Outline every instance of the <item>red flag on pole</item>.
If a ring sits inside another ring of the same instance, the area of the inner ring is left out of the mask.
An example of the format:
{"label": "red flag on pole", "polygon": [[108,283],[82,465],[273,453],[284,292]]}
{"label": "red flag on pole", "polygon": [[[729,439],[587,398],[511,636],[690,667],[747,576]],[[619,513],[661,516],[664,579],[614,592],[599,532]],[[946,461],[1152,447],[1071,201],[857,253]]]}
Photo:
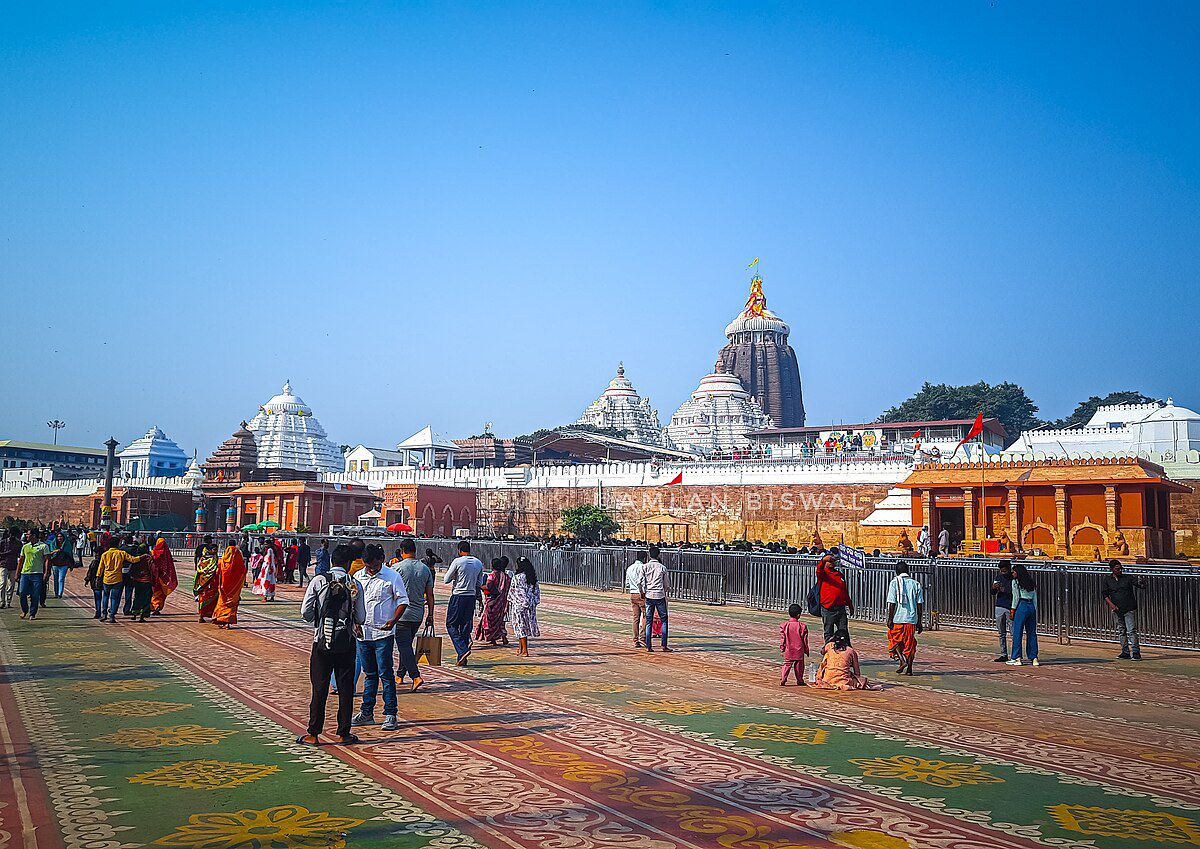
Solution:
{"label": "red flag on pole", "polygon": [[680,472],[671,480],[664,484],[666,486],[678,485],[682,484],[683,480],[683,474],[684,473]]}
{"label": "red flag on pole", "polygon": [[976,418],[969,432],[963,439],[958,442],[954,453],[969,441],[982,433],[983,427],[983,418],[982,413],[979,413]]}
{"label": "red flag on pole", "polygon": [[920,439],[921,435],[921,429],[919,429],[913,434],[913,439]]}

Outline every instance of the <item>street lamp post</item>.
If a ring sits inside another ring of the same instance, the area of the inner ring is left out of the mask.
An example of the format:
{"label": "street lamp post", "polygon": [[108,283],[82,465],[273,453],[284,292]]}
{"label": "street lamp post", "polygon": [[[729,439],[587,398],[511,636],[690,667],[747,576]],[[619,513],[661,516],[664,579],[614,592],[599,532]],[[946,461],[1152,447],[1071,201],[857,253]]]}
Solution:
{"label": "street lamp post", "polygon": [[53,439],[53,443],[57,446],[57,434],[60,429],[65,428],[66,424],[65,422],[57,419],[52,419],[46,423],[48,427],[52,429],[54,434]]}

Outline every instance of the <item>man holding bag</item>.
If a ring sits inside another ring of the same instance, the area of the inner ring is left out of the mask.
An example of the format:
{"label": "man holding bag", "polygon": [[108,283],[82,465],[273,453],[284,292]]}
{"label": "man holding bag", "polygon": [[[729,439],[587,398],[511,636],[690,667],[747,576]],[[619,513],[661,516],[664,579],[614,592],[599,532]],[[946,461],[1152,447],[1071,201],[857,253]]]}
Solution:
{"label": "man holding bag", "polygon": [[414,647],[414,643],[423,620],[426,629],[433,629],[434,592],[434,575],[431,569],[422,561],[415,558],[415,542],[411,539],[404,539],[400,545],[400,560],[393,566],[403,581],[410,603],[397,623],[395,634],[400,669],[399,684],[407,675],[411,680],[411,690],[415,693],[423,684]]}

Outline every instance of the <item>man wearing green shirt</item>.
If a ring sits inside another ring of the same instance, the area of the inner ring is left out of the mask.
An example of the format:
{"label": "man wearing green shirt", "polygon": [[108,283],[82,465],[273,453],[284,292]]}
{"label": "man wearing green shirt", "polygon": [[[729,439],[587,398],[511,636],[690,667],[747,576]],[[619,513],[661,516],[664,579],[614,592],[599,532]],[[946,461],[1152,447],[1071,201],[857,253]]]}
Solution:
{"label": "man wearing green shirt", "polygon": [[22,619],[35,619],[41,602],[43,589],[49,574],[49,549],[41,540],[41,531],[31,530],[28,535],[28,540],[20,551],[18,568],[20,576],[18,590],[22,612]]}

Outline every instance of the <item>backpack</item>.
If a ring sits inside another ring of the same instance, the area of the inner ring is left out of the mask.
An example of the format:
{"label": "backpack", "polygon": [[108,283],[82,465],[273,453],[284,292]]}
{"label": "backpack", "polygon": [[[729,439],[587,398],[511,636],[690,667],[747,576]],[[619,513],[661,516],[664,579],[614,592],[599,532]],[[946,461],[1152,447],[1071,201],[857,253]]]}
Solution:
{"label": "backpack", "polygon": [[354,598],[349,583],[350,578],[336,579],[326,574],[326,586],[323,596],[319,596],[319,605],[316,617],[315,643],[321,648],[330,651],[349,651],[356,645],[353,630]]}
{"label": "backpack", "polygon": [[813,584],[807,595],[806,602],[809,614],[815,617],[820,617],[822,610],[820,599],[820,582]]}

